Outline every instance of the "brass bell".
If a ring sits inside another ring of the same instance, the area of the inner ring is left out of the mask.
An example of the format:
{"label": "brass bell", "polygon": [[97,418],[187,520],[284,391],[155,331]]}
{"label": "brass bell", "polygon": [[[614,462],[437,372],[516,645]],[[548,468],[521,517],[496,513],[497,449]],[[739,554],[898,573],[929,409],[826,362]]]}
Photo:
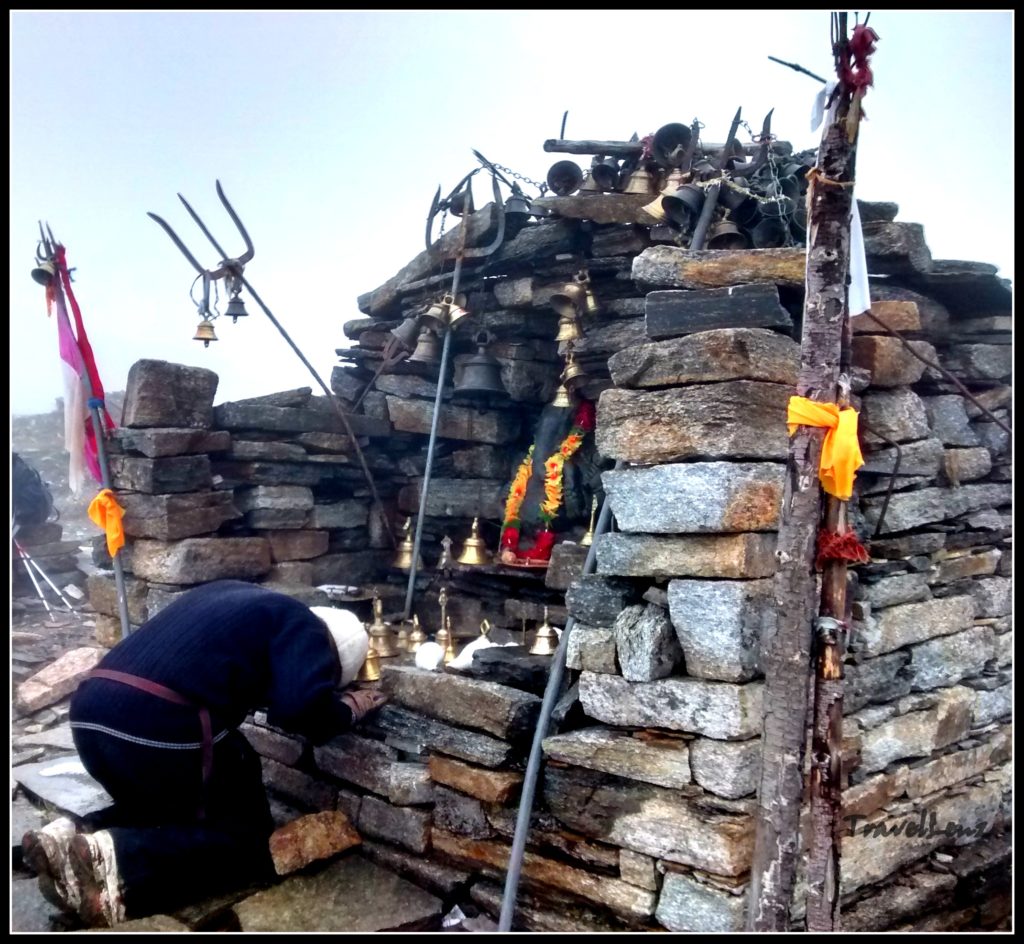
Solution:
{"label": "brass bell", "polygon": [[428,636],[422,628],[419,622],[418,616],[414,614],[412,618],[412,629],[409,635],[407,646],[407,651],[414,654],[424,642],[428,641]]}
{"label": "brass bell", "polygon": [[390,332],[401,344],[404,349],[408,350],[412,350],[416,344],[420,331],[417,316],[410,316],[404,319],[402,323]]}
{"label": "brass bell", "polygon": [[429,321],[433,322],[436,327],[442,328],[448,325],[450,309],[454,303],[454,298],[450,295],[445,295],[442,299],[433,303],[421,317]]}
{"label": "brass bell", "polygon": [[506,392],[501,380],[501,366],[498,360],[487,352],[486,345],[488,338],[486,332],[480,332],[475,340],[478,346],[476,354],[470,357],[463,366],[461,375],[453,390],[454,394],[462,396],[488,396],[494,394],[505,394]]}
{"label": "brass bell", "polygon": [[577,191],[583,182],[584,176],[582,170],[574,161],[564,160],[556,162],[549,170],[546,179],[547,185],[556,196],[568,196]]}
{"label": "brass bell", "polygon": [[575,317],[561,317],[558,322],[559,328],[558,332],[555,337],[555,342],[570,341],[575,341],[581,339],[583,335],[580,329],[578,321]]}
{"label": "brass bell", "polygon": [[660,166],[665,167],[678,168],[683,162],[692,138],[691,128],[680,123],[671,123],[663,126],[655,132],[651,147],[652,155]]}
{"label": "brass bell", "polygon": [[656,192],[655,187],[655,177],[642,165],[629,175],[622,189],[622,193],[633,194],[651,194]]}
{"label": "brass bell", "polygon": [[245,308],[244,302],[238,294],[234,294],[230,299],[227,306],[225,314],[233,319],[233,322],[236,323],[239,317],[247,317],[248,313]]}
{"label": "brass bell", "polygon": [[436,334],[431,328],[424,326],[420,333],[415,351],[408,359],[408,361],[432,365],[439,363],[438,339]]}
{"label": "brass bell", "polygon": [[566,365],[561,375],[561,382],[570,390],[576,389],[587,376],[586,372],[575,360],[574,354],[570,351],[567,356],[566,361]]}
{"label": "brass bell", "polygon": [[567,388],[563,382],[557,389],[551,404],[557,407],[564,407],[568,408],[573,406],[573,401]]}
{"label": "brass bell", "polygon": [[491,556],[487,549],[484,541],[479,535],[479,518],[474,518],[472,523],[470,536],[465,541],[462,552],[456,561],[460,564],[474,566],[485,565],[491,563]]}
{"label": "brass bell", "polygon": [[[403,529],[403,538],[396,551],[396,555],[392,562],[392,568],[408,571],[412,566],[414,546],[414,539],[412,533],[412,517],[406,519]],[[418,556],[417,561],[417,570],[423,570],[422,556]]]}
{"label": "brass bell", "polygon": [[544,607],[544,619],[542,625],[537,628],[534,641],[529,650],[529,654],[536,655],[553,655],[557,649],[558,637],[548,618],[548,608]]}
{"label": "brass bell", "polygon": [[204,318],[197,327],[193,340],[203,341],[205,347],[209,347],[209,342],[218,340],[215,333],[214,327],[211,321]]}
{"label": "brass bell", "polygon": [[457,304],[450,308],[448,316],[448,323],[450,328],[454,329],[459,322],[470,314],[463,305]]}
{"label": "brass bell", "polygon": [[706,245],[706,249],[721,250],[730,250],[745,249],[747,245],[747,239],[739,228],[734,223],[727,221],[722,221],[712,225],[709,230]]}
{"label": "brass bell", "polygon": [[456,657],[456,653],[454,645],[454,638],[451,629],[451,618],[447,617],[444,623],[435,635],[435,640],[442,648],[444,653],[443,658],[443,664],[447,665]]}
{"label": "brass bell", "polygon": [[659,222],[663,222],[667,218],[662,202],[663,197],[672,196],[689,180],[690,175],[675,166],[668,176],[663,187],[654,200],[640,209]]}
{"label": "brass bell", "polygon": [[704,193],[703,189],[693,184],[686,184],[673,194],[662,198],[662,205],[665,215],[669,221],[681,228],[687,226],[691,221],[697,219],[703,206],[704,200]]}
{"label": "brass bell", "polygon": [[461,217],[468,212],[472,213],[474,209],[471,189],[467,187],[452,196],[448,203],[448,209],[453,215]]}
{"label": "brass bell", "polygon": [[45,286],[51,285],[56,276],[56,266],[52,261],[48,260],[42,262],[35,268],[31,272],[32,278],[38,283]]}
{"label": "brass bell", "polygon": [[596,494],[594,495],[592,501],[591,515],[587,531],[580,540],[580,546],[588,547],[592,545],[594,537],[594,533],[597,510],[598,503]]}
{"label": "brass bell", "polygon": [[550,304],[561,317],[573,317],[579,314],[586,302],[586,286],[578,281],[574,281],[564,285],[561,291],[553,294],[550,299]]}
{"label": "brass bell", "polygon": [[595,159],[591,169],[591,177],[597,189],[603,191],[614,191],[619,178],[619,163],[614,159],[600,156]]}
{"label": "brass bell", "polygon": [[399,624],[399,628],[395,636],[395,643],[400,652],[409,652],[410,626],[411,620],[404,620]]}
{"label": "brass bell", "polygon": [[389,625],[382,619],[382,605],[379,596],[374,596],[373,603],[374,618],[369,628],[370,644],[380,658],[390,658],[398,655],[399,651],[395,644],[394,636]]}
{"label": "brass bell", "polygon": [[368,649],[366,658],[356,677],[357,681],[371,682],[380,680],[380,665],[379,656],[375,649],[371,639],[371,643]]}
{"label": "brass bell", "polygon": [[595,180],[592,171],[585,176],[585,177],[579,188],[579,193],[594,193],[601,192],[601,189]]}

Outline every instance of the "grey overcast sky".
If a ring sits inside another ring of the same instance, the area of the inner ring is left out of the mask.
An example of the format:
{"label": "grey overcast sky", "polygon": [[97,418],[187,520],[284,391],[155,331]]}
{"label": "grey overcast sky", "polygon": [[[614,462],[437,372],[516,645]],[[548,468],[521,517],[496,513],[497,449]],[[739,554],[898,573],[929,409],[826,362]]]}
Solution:
{"label": "grey overcast sky", "polygon": [[[566,137],[624,140],[674,122],[703,121],[706,140],[723,140],[737,105],[754,130],[773,106],[773,131],[799,149],[818,145],[808,119],[818,82],[767,60],[769,54],[831,76],[829,11],[548,10],[544,11],[126,12],[11,11],[10,307],[12,413],[47,412],[62,393],[55,325],[46,315],[43,289],[30,278],[39,219],[48,221],[76,269],[75,288],[105,387],[123,390],[130,365],[143,357],[209,367],[220,375],[217,402],[313,384],[310,375],[253,302],[245,321],[217,320],[218,342],[205,349],[192,339],[198,319],[189,292],[195,273],[146,211],[163,215],[206,266],[219,260],[175,196],[181,191],[232,255],[243,248],[215,193],[216,178],[249,229],[257,251],[245,275],[327,381],[347,322],[361,316],[355,300],[390,277],[423,248],[424,220],[437,185],[447,192],[477,164],[471,149],[537,182],[560,155],[543,152],[544,139],[556,137],[567,109]],[[880,36],[857,156],[857,197],[898,202],[899,220],[922,223],[933,257],[988,261],[1013,276],[1013,14],[1008,11],[875,12],[869,20]],[[484,176],[478,176],[477,203],[490,199]]]}

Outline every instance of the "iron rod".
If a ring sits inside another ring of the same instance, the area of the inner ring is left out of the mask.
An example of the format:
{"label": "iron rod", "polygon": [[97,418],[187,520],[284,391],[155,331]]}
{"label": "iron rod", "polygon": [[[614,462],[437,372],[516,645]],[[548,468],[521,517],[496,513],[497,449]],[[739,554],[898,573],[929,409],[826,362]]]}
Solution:
{"label": "iron rod", "polygon": [[[442,403],[447,365],[450,350],[453,328],[450,323],[445,329],[433,412],[417,519],[403,615],[403,619],[409,619],[411,615],[424,520]],[[456,260],[450,293],[453,298],[457,294],[460,280],[463,257],[460,253]]]}
{"label": "iron rod", "polygon": [[[571,614],[567,619],[553,657],[524,777],[498,926],[499,932],[510,931],[514,914],[517,892],[533,806],[535,790],[542,758],[542,742],[546,736],[564,672],[567,645],[570,633],[577,621]],[[610,502],[605,498],[594,529],[594,536],[582,570],[583,576],[591,573],[595,567],[598,538],[607,530],[611,517]],[[623,460],[616,460],[615,469],[620,469],[624,464]]]}

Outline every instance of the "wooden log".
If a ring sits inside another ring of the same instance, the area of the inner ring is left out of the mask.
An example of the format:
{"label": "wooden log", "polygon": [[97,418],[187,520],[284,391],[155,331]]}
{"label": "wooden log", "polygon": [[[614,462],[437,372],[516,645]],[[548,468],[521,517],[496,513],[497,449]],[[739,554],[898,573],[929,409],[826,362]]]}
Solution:
{"label": "wooden log", "polygon": [[[544,152],[549,152],[591,155],[601,155],[618,158],[640,156],[643,150],[642,141],[610,141],[592,140],[546,139],[543,146]],[[775,141],[774,145],[775,153],[792,154],[792,144],[784,141]],[[712,152],[719,152],[725,147],[725,143],[703,143],[701,147],[706,155]],[[759,143],[752,142],[742,145],[745,154],[753,154],[761,147]]]}

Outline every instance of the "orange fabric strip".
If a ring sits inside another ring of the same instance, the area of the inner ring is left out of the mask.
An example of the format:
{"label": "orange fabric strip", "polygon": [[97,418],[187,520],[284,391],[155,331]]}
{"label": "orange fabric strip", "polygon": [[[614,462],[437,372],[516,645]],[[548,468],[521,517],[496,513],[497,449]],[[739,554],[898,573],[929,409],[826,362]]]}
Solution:
{"label": "orange fabric strip", "polygon": [[97,526],[106,532],[108,552],[113,558],[125,543],[125,537],[122,520],[124,512],[116,500],[113,493],[110,489],[102,489],[88,506],[88,516]]}
{"label": "orange fabric strip", "polygon": [[851,497],[855,473],[864,462],[858,439],[858,412],[848,407],[841,410],[837,405],[817,402],[803,397],[793,396],[789,400],[787,418],[789,434],[793,435],[800,424],[828,429],[822,447],[819,471],[819,477],[823,487],[827,493],[842,500],[847,500]]}

